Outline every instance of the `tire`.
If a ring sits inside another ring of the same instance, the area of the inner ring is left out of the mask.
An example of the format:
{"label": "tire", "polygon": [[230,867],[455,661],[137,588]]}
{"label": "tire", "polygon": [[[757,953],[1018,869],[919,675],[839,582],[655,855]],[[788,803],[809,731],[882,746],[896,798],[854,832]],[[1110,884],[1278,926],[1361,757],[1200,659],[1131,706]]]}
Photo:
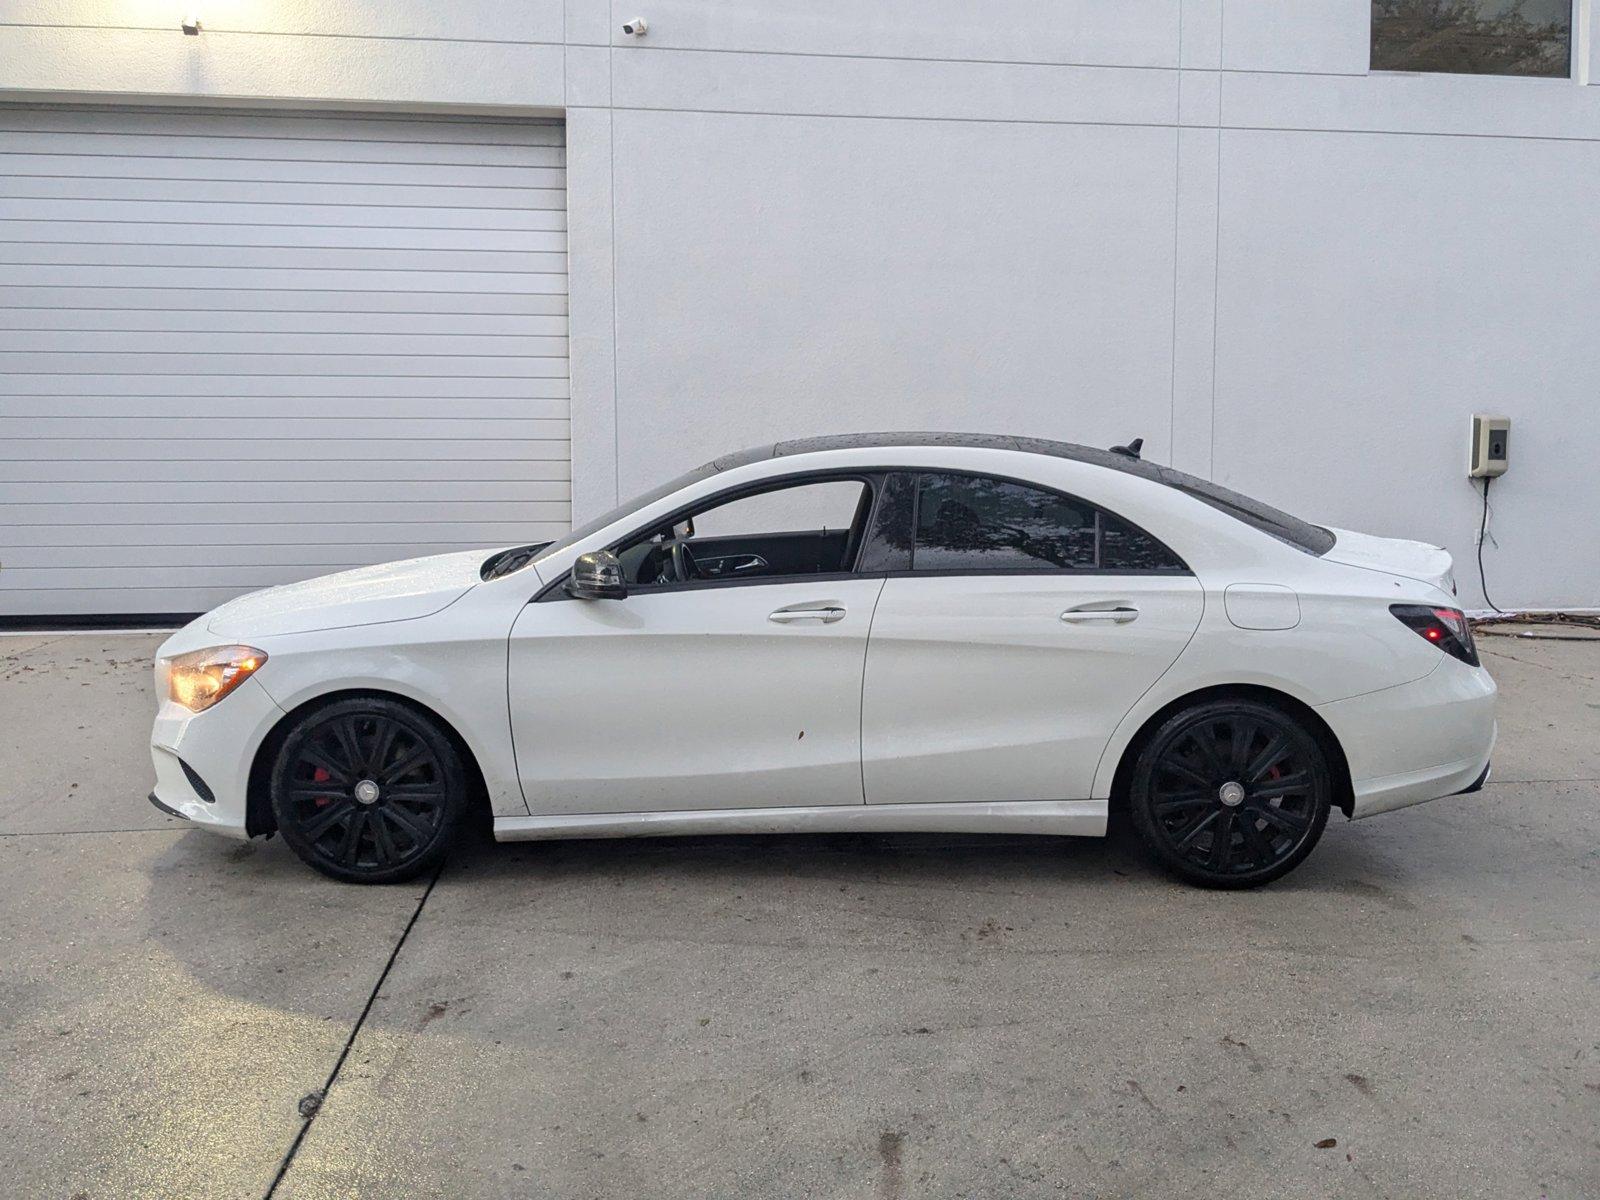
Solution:
{"label": "tire", "polygon": [[1190,883],[1209,888],[1234,889],[1257,887],[1279,878],[1303,861],[1321,838],[1332,805],[1333,776],[1322,742],[1305,724],[1283,710],[1259,701],[1223,699],[1196,704],[1166,719],[1145,742],[1134,763],[1129,798],[1130,815],[1144,845],[1161,867]]}
{"label": "tire", "polygon": [[271,772],[270,795],[279,830],[295,853],[316,871],[345,882],[375,884],[404,882],[435,869],[445,858],[469,806],[468,775],[457,749],[437,721],[409,705],[379,697],[355,697],[327,704],[300,717],[285,736]]}

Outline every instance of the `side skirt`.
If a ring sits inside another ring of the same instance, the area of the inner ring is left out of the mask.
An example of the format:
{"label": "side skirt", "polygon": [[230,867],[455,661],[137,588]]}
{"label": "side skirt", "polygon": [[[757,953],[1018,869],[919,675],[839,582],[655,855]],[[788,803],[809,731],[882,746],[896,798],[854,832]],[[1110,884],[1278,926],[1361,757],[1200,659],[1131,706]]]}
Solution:
{"label": "side skirt", "polygon": [[1100,800],[831,806],[529,816],[497,816],[494,821],[494,837],[501,841],[574,838],[843,832],[933,832],[1104,837],[1107,824],[1108,801]]}

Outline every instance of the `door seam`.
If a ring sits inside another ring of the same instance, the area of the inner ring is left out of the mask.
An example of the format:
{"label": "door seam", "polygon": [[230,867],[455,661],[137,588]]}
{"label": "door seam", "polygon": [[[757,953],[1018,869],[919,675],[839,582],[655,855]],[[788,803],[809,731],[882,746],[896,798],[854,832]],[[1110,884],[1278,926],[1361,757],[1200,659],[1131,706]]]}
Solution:
{"label": "door seam", "polygon": [[876,612],[889,579],[883,578],[878,595],[874,600],[873,608],[868,621],[868,627],[863,646],[863,655],[859,698],[858,703],[858,764],[863,805],[868,804],[865,782],[865,753],[864,730],[866,674],[871,642],[872,628],[875,622]]}

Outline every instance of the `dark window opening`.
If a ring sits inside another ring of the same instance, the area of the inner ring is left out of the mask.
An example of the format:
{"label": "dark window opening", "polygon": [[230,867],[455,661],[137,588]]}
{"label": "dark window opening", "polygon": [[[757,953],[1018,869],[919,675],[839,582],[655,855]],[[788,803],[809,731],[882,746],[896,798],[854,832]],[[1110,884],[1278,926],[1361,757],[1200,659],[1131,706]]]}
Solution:
{"label": "dark window opening", "polygon": [[872,489],[860,478],[795,480],[736,496],[711,498],[699,508],[657,528],[640,533],[616,548],[626,582],[633,588],[738,581],[773,580],[850,572],[871,507]]}
{"label": "dark window opening", "polygon": [[1186,571],[1186,566],[1167,547],[1143,531],[1108,513],[1101,512],[1100,517],[1100,569],[1104,571],[1142,572],[1161,571]]}
{"label": "dark window opening", "polygon": [[871,573],[909,570],[911,565],[912,535],[915,494],[915,476],[898,472],[885,476],[879,489],[880,495],[856,568],[861,573]]}
{"label": "dark window opening", "polygon": [[1374,0],[1372,11],[1371,68],[1377,70],[1552,77],[1570,77],[1571,68],[1572,0]]}
{"label": "dark window opening", "polygon": [[1186,571],[1184,564],[1155,538],[1086,502],[1007,480],[952,474],[923,474],[918,476],[912,569],[918,571]]}

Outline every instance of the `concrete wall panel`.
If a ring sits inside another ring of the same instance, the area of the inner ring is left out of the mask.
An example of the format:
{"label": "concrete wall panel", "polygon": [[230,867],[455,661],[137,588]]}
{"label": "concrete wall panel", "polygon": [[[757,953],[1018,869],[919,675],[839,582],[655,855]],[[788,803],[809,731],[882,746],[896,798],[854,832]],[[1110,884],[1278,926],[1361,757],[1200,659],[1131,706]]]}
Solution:
{"label": "concrete wall panel", "polygon": [[1600,456],[1594,341],[1600,325],[1600,291],[1592,248],[1600,238],[1600,209],[1564,189],[1572,178],[1600,178],[1600,145],[1500,139],[1225,131],[1223,137],[1215,478],[1316,520],[1447,545],[1455,556],[1465,598],[1478,602],[1473,557],[1481,497],[1465,476],[1470,413],[1487,412],[1513,417],[1512,469],[1491,491],[1499,547],[1488,550],[1491,593],[1499,604],[1593,605],[1600,576],[1600,544],[1593,535],[1594,463]]}
{"label": "concrete wall panel", "polygon": [[795,435],[880,428],[1000,429],[1109,444],[1143,434],[1157,457],[1166,455],[1170,389],[1174,131],[1163,129],[834,120],[821,118],[620,112],[616,113],[620,474],[624,493],[727,448]]}

